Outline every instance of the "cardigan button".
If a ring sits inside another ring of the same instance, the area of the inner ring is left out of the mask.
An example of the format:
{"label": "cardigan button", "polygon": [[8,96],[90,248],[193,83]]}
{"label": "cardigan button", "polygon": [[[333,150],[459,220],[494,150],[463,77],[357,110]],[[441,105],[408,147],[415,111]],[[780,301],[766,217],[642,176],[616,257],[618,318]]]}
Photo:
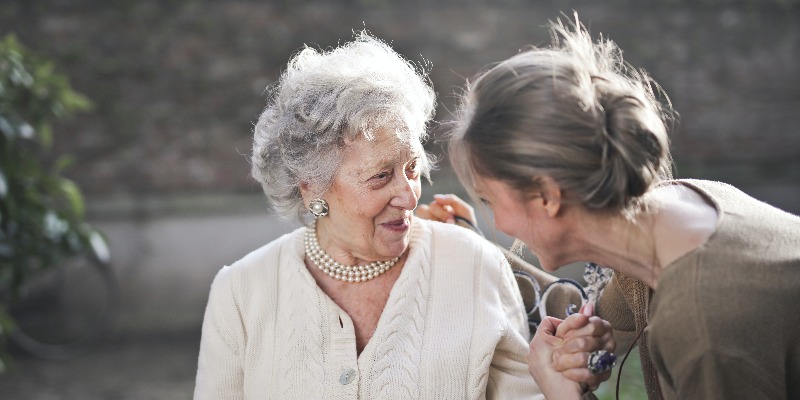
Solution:
{"label": "cardigan button", "polygon": [[348,368],[343,370],[340,376],[339,380],[342,385],[346,385],[350,383],[354,380],[355,376],[355,370],[351,369],[352,368]]}

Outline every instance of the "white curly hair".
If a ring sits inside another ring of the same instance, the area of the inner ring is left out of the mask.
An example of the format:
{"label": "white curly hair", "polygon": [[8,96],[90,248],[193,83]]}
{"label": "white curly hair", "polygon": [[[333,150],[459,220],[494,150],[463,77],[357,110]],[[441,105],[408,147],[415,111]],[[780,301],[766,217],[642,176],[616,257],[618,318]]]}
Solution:
{"label": "white curly hair", "polygon": [[373,140],[373,133],[379,129],[389,127],[395,130],[400,138],[418,148],[422,156],[421,173],[428,179],[434,159],[421,148],[427,136],[427,127],[433,116],[435,108],[435,96],[424,65],[414,64],[397,54],[390,46],[364,31],[356,34],[354,40],[327,51],[317,50],[307,46],[292,57],[277,83],[269,88],[270,98],[254,129],[254,140],[251,161],[251,174],[261,185],[275,212],[286,220],[295,216],[302,222],[307,212],[301,198],[300,185],[305,182],[327,190],[342,161],[345,147],[360,135],[369,140]]}

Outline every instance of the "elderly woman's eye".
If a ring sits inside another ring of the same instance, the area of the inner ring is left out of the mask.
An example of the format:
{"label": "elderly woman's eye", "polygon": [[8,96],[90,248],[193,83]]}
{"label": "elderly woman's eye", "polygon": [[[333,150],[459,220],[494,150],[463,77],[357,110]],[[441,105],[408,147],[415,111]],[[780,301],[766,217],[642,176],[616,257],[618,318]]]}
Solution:
{"label": "elderly woman's eye", "polygon": [[380,180],[388,178],[390,175],[390,173],[386,171],[384,171],[373,176],[372,179],[376,179]]}
{"label": "elderly woman's eye", "polygon": [[491,206],[491,204],[487,199],[483,198],[479,198],[479,201],[485,205],[486,207]]}
{"label": "elderly woman's eye", "polygon": [[407,166],[407,174],[408,174],[410,178],[416,178],[420,173],[420,164],[418,160],[415,160]]}

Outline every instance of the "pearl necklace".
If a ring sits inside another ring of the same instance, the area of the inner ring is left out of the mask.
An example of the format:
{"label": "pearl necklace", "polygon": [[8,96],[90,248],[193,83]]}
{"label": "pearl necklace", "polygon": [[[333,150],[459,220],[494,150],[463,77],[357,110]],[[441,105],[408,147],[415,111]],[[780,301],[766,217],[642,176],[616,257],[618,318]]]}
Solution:
{"label": "pearl necklace", "polygon": [[350,282],[365,282],[377,277],[395,265],[400,258],[399,256],[387,261],[373,261],[366,265],[343,265],[333,259],[320,247],[316,232],[316,221],[314,221],[311,227],[307,228],[305,234],[305,251],[312,263],[333,278],[338,280]]}

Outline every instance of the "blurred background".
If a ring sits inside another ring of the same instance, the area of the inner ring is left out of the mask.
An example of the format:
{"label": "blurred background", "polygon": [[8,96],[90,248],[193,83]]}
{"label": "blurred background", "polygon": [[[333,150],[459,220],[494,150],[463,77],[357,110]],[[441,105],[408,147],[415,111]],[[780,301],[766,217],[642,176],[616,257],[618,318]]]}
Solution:
{"label": "blurred background", "polygon": [[[352,38],[354,32],[365,28],[414,61],[431,63],[431,77],[439,99],[437,121],[448,121],[465,79],[531,45],[548,44],[547,21],[576,11],[595,37],[600,33],[620,44],[627,62],[647,70],[669,95],[680,118],[671,140],[678,176],[725,181],[762,200],[796,214],[800,212],[800,1],[792,0],[535,1],[531,0],[330,0],[216,1],[206,0],[3,0],[0,4],[0,37],[13,32],[24,46],[54,62],[57,71],[68,76],[73,88],[94,103],[93,109],[55,124],[52,153],[72,155],[73,163],[63,172],[84,191],[87,220],[108,239],[119,302],[112,332],[84,354],[56,362],[14,353],[12,367],[0,376],[0,399],[191,399],[200,328],[210,283],[219,268],[298,226],[273,218],[258,185],[248,176],[252,126],[265,104],[265,88],[276,80],[289,57],[305,44],[323,49]],[[423,202],[436,193],[462,193],[435,134],[426,146],[442,158],[431,185],[423,185]],[[510,240],[493,231],[488,214],[480,213],[486,235],[506,245]],[[568,277],[579,273],[579,267],[561,272]],[[634,386],[627,398],[642,398]]]}

